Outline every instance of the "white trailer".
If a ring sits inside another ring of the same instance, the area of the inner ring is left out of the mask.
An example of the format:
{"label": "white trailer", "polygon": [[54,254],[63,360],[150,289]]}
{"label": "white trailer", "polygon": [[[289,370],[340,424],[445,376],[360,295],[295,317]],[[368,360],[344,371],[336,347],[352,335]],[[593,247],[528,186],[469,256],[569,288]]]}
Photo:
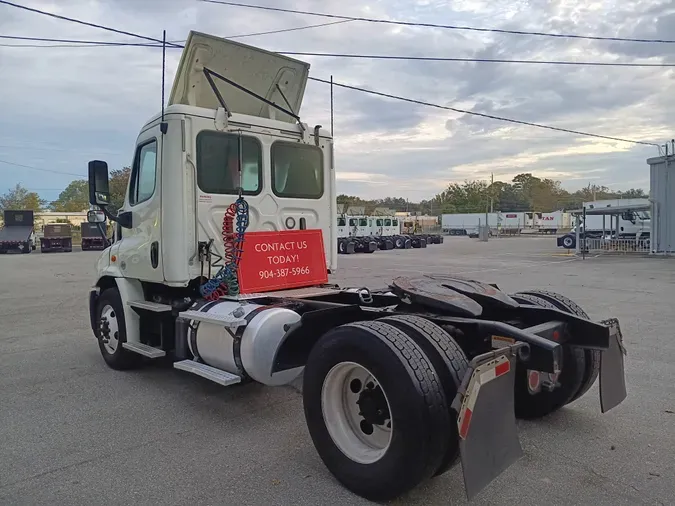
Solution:
{"label": "white trailer", "polygon": [[[548,292],[533,291],[507,295],[493,285],[447,275],[397,276],[386,289],[342,288],[326,283],[337,268],[336,192],[332,137],[324,129],[303,124],[298,116],[309,71],[309,64],[227,40],[191,31],[182,55],[167,108],[140,128],[124,205],[115,216],[107,210],[110,199],[107,163],[99,160],[89,162],[89,197],[121,231],[98,258],[94,283],[89,295],[90,324],[104,361],[113,369],[139,368],[147,360],[168,360],[177,370],[201,376],[224,386],[254,382],[270,386],[289,384],[303,374],[304,417],[312,440],[323,462],[346,488],[367,499],[379,501],[394,499],[434,476],[442,475],[461,459],[467,496],[473,497],[522,455],[515,418],[541,418],[582,396],[601,374],[600,396],[603,413],[626,398],[619,321],[591,322],[570,300]],[[165,429],[161,420],[149,420],[159,434]],[[101,218],[93,211],[87,217],[94,223]]]}
{"label": "white trailer", "polygon": [[[441,218],[441,224],[443,232],[452,235],[473,235],[478,233],[478,227],[486,223],[486,213],[462,213],[460,214],[443,214]],[[499,222],[499,213],[488,213],[487,218],[487,222],[491,229],[496,229]]]}
{"label": "white trailer", "polygon": [[525,212],[500,212],[499,215],[499,225],[501,230],[509,232],[520,232],[524,228],[525,220]]}
{"label": "white trailer", "polygon": [[545,233],[556,233],[560,230],[563,230],[571,228],[570,221],[570,214],[562,211],[556,211],[547,213],[542,212],[533,213],[534,217],[533,228]]}

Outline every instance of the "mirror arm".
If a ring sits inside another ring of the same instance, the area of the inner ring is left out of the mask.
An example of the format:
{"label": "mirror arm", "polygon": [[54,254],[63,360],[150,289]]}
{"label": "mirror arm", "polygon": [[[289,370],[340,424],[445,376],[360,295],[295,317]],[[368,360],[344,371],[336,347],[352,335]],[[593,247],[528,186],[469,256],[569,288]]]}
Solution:
{"label": "mirror arm", "polygon": [[105,215],[111,222],[115,222],[120,224],[124,228],[128,229],[132,228],[132,212],[128,211],[127,212],[123,212],[115,216],[107,210],[107,206],[99,206]]}

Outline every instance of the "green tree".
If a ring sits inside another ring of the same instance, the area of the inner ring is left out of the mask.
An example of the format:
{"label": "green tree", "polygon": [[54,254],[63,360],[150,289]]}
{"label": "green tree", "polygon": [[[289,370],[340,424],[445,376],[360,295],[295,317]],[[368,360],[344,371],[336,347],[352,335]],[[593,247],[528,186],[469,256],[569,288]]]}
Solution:
{"label": "green tree", "polygon": [[60,193],[58,198],[50,206],[52,210],[63,212],[79,212],[89,209],[89,189],[87,180],[74,180],[67,186],[65,190]]}
{"label": "green tree", "polygon": [[630,189],[622,192],[618,192],[619,198],[648,198],[649,194],[642,189]]}
{"label": "green tree", "polygon": [[47,201],[43,199],[35,192],[30,192],[20,184],[17,184],[14,188],[0,197],[0,210],[10,209],[15,210],[26,210],[41,211],[47,203]]}
{"label": "green tree", "polygon": [[111,213],[115,213],[123,206],[126,194],[127,186],[131,171],[131,167],[123,167],[125,168],[111,171],[109,179],[109,187],[111,199],[111,203],[109,207]]}
{"label": "green tree", "polygon": [[[466,181],[462,184],[456,183],[451,183],[441,195],[439,199],[441,206],[441,212],[473,213],[478,212],[484,212],[489,204],[489,184],[485,181]],[[454,211],[449,210],[454,209]]]}

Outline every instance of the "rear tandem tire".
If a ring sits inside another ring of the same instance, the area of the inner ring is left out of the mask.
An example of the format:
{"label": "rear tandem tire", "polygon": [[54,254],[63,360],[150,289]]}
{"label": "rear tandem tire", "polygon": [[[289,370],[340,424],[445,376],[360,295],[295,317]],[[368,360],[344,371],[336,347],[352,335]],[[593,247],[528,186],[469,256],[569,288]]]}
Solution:
{"label": "rear tandem tire", "polygon": [[[585,356],[582,349],[562,344],[563,352],[561,370],[557,380],[561,384],[551,392],[542,389],[537,394],[531,394],[528,387],[528,377],[527,366],[518,362],[516,368],[514,400],[516,417],[522,419],[532,419],[541,418],[556,411],[570,402],[579,390],[583,382],[586,368]],[[517,302],[535,305],[552,309],[558,309],[547,300],[532,293],[518,293],[510,296]]]}
{"label": "rear tandem tire", "polygon": [[459,438],[456,421],[459,414],[450,405],[455,397],[468,368],[468,359],[458,343],[442,328],[433,322],[416,315],[395,315],[377,319],[380,321],[388,323],[403,331],[417,343],[431,362],[438,375],[444,390],[446,400],[448,400],[448,409],[451,422],[448,428],[450,439],[448,450],[435,474],[436,477],[445,473],[457,462],[459,455]]}
{"label": "rear tandem tire", "polygon": [[[570,403],[579,398],[589,390],[595,382],[599,375],[600,370],[601,350],[584,349],[585,361],[585,371],[581,386],[569,402]],[[539,297],[546,300],[558,309],[581,317],[586,319],[590,319],[588,314],[577,304],[572,300],[564,296],[554,292],[539,290],[531,290],[525,293]]]}
{"label": "rear tandem tire", "polygon": [[[316,449],[327,468],[350,491],[372,501],[382,501],[392,499],[410,490],[433,475],[448,450],[450,421],[446,399],[433,366],[420,347],[405,333],[385,322],[371,321],[345,324],[328,331],[312,349],[304,371],[303,400],[306,423]],[[363,393],[373,389],[381,388],[385,405],[390,414],[384,421],[365,426],[359,410],[382,415],[379,404],[371,397],[366,403],[354,408],[357,399],[364,400]],[[360,371],[365,370],[364,383],[348,375],[339,376],[345,367]],[[371,440],[384,436],[376,446]],[[392,422],[387,436],[387,420]]]}

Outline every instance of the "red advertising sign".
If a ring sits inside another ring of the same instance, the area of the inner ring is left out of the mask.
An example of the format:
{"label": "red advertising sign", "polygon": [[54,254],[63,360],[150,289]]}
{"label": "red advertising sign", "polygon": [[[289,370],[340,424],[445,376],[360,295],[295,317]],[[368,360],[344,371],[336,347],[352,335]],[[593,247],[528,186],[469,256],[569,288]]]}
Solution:
{"label": "red advertising sign", "polygon": [[266,292],[285,289],[315,286],[327,283],[328,278],[322,230],[267,231],[245,233],[243,252],[239,267],[240,293],[249,293]]}

